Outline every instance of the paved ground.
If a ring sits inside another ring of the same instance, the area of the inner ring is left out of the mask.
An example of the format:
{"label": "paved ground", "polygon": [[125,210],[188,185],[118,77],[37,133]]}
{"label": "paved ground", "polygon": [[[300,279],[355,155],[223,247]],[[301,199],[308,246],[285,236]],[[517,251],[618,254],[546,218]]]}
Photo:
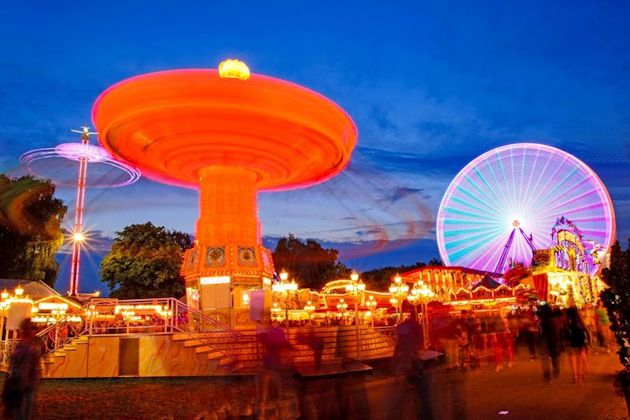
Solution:
{"label": "paved ground", "polygon": [[[518,359],[512,368],[496,372],[489,366],[467,372],[445,372],[441,365],[429,369],[424,381],[410,384],[403,380],[397,380],[389,375],[389,364],[385,362],[376,365],[373,373],[334,378],[307,380],[286,379],[279,401],[273,404],[267,414],[282,413],[288,416],[300,411],[304,418],[410,419],[425,418],[429,404],[435,419],[608,419],[612,420],[628,418],[623,397],[616,394],[613,385],[613,373],[619,366],[615,357],[605,355],[591,355],[591,374],[582,387],[571,383],[568,367],[563,359],[561,376],[550,384],[543,383],[541,363]],[[252,378],[176,378],[164,379],[47,380],[43,381],[36,399],[35,418],[135,419],[172,418],[253,418],[250,414],[255,401],[256,387]]]}

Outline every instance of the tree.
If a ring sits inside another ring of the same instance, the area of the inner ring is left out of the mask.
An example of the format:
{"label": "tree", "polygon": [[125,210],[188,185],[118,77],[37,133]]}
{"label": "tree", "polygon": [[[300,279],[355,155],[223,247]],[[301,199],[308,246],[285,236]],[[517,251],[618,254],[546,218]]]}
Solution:
{"label": "tree", "polygon": [[[610,259],[610,267],[602,269],[602,279],[607,284],[608,288],[601,294],[601,298],[605,305],[611,322],[611,329],[614,333],[620,348],[618,352],[621,362],[629,373],[630,371],[630,343],[627,341],[630,336],[630,238],[628,242],[629,246],[624,252],[617,240],[612,248]],[[629,374],[627,379],[630,380]]]}
{"label": "tree", "polygon": [[61,223],[67,209],[61,200],[54,198],[55,186],[49,181],[41,181],[29,176],[15,179],[0,174],[0,278],[10,278],[41,281],[53,287],[60,269],[59,265],[53,257],[63,243],[63,233],[61,229]]}
{"label": "tree", "polygon": [[294,279],[303,287],[318,290],[327,282],[333,280],[341,278],[348,278],[350,270],[342,263],[337,259],[339,251],[335,249],[330,249],[322,248],[321,244],[314,240],[309,239],[303,242],[291,234],[287,237],[283,237],[279,240],[273,253],[274,266],[278,269],[286,269]]}
{"label": "tree", "polygon": [[157,227],[149,222],[144,224],[136,224],[125,227],[122,232],[117,232],[110,253],[105,256],[101,263],[101,281],[107,283],[112,297],[124,298],[181,297],[185,292],[183,279],[180,275],[180,270],[185,250],[193,246],[190,236],[183,232],[167,230],[163,227]]}

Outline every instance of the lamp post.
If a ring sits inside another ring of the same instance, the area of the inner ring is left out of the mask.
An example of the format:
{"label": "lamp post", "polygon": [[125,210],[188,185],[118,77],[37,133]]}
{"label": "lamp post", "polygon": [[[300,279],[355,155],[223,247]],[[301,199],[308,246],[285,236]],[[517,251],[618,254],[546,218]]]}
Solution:
{"label": "lamp post", "polygon": [[409,290],[409,286],[402,282],[402,278],[398,275],[394,276],[394,280],[389,289],[392,299],[390,301],[393,305],[395,299],[396,308],[399,314],[397,324],[400,323],[402,316],[402,303],[407,296]]}
{"label": "lamp post", "polygon": [[342,319],[343,320],[345,312],[346,312],[348,305],[343,298],[341,298],[336,306],[338,311],[341,315]]}
{"label": "lamp post", "polygon": [[368,298],[367,302],[365,303],[367,307],[370,312],[371,316],[370,315],[372,327],[374,327],[374,311],[377,305],[377,303],[374,299],[374,297],[370,295]]}
{"label": "lamp post", "polygon": [[10,303],[7,301],[9,297],[9,293],[5,290],[3,290],[0,295],[1,297],[0,305],[1,313],[0,328],[1,340],[3,343],[5,339],[4,332],[4,321],[6,313],[6,309],[7,309]]}
{"label": "lamp post", "polygon": [[415,315],[418,316],[417,307],[420,302],[419,295],[419,290],[414,286],[411,290],[408,296],[407,297],[407,301],[413,306]]}
{"label": "lamp post", "polygon": [[304,307],[304,309],[307,313],[309,317],[309,322],[312,323],[312,313],[314,312],[315,308],[315,307],[309,299]]}
{"label": "lamp post", "polygon": [[288,272],[283,269],[279,274],[281,282],[276,284],[272,285],[272,291],[284,294],[285,304],[285,318],[287,334],[289,333],[289,325],[288,310],[289,296],[290,292],[297,291],[297,285],[294,280],[288,283]]}
{"label": "lamp post", "polygon": [[354,269],[350,276],[352,283],[346,286],[346,290],[353,298],[354,303],[355,319],[356,336],[357,348],[357,359],[360,359],[361,348],[360,343],[359,319],[358,308],[358,300],[363,292],[365,291],[365,285],[359,278],[359,274]]}
{"label": "lamp post", "polygon": [[[428,335],[429,331],[428,326],[428,317],[427,304],[431,298],[435,296],[434,292],[421,280],[418,280],[414,285],[412,289],[412,295],[415,295],[417,301],[418,299],[422,306],[422,320],[423,340],[423,344],[425,348],[428,346]],[[417,302],[414,306],[414,309],[417,304]]]}

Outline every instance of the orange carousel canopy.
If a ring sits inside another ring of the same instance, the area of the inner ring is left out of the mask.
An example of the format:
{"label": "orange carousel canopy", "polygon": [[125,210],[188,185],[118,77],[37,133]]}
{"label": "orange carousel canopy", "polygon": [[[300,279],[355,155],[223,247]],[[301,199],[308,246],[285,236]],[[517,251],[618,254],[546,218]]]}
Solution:
{"label": "orange carousel canopy", "polygon": [[200,169],[210,167],[226,167],[246,169],[254,174],[256,188],[264,190],[283,190],[312,185],[330,178],[341,172],[348,163],[357,140],[357,130],[351,118],[336,104],[313,91],[280,79],[254,74],[244,81],[238,78],[221,78],[217,70],[203,69],[187,69],[152,73],[130,78],[112,86],[100,95],[93,108],[93,120],[98,129],[101,144],[115,156],[136,166],[149,178],[171,184],[193,188],[198,188]]}

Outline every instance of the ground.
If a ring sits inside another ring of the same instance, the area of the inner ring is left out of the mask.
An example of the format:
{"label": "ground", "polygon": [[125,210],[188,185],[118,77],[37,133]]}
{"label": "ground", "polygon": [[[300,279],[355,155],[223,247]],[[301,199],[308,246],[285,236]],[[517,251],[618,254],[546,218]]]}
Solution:
{"label": "ground", "polygon": [[[615,356],[604,354],[590,354],[591,372],[582,387],[572,383],[567,361],[563,359],[561,375],[550,383],[543,382],[540,361],[530,361],[521,353],[513,367],[497,372],[489,365],[470,371],[445,371],[443,365],[430,366],[422,380],[398,380],[389,374],[389,362],[376,363],[374,373],[305,381],[289,377],[285,378],[280,400],[270,405],[269,415],[284,409],[285,413],[303,412],[303,418],[335,418],[388,419],[427,418],[428,400],[435,419],[603,419],[628,419],[624,398],[616,393],[613,384],[614,371],[620,367]],[[66,380],[44,380],[37,395],[35,417],[44,419],[67,418],[99,419],[222,418],[248,418],[255,401],[256,390],[255,381],[248,377],[227,378],[115,379]]]}

